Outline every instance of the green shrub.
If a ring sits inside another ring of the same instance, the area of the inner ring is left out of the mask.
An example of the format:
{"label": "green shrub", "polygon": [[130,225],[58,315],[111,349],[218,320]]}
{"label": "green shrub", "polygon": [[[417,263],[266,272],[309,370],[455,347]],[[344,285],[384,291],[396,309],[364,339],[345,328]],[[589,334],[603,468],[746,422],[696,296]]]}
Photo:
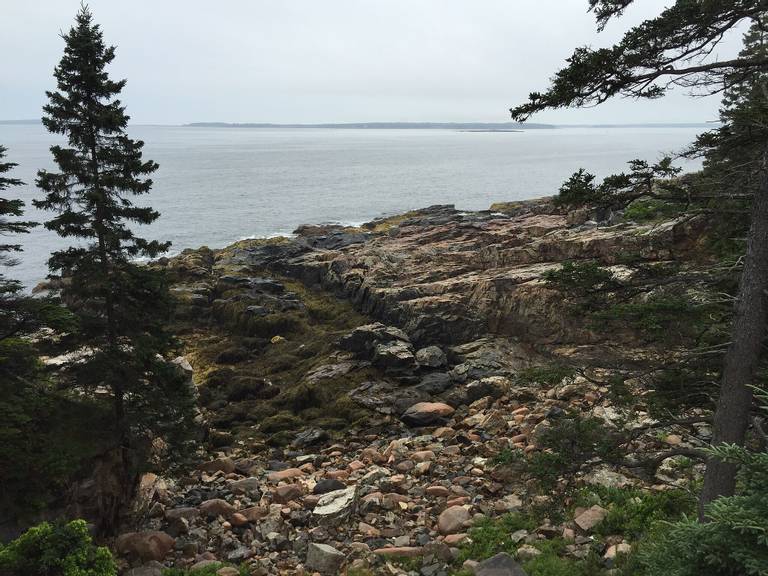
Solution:
{"label": "green shrub", "polygon": [[565,261],[559,269],[546,271],[542,276],[549,287],[577,296],[587,296],[601,290],[617,287],[611,271],[602,267],[596,261],[583,261],[579,262]]}
{"label": "green shrub", "polygon": [[682,211],[682,206],[661,200],[650,198],[640,198],[630,203],[624,211],[624,219],[636,222],[648,222],[671,218],[678,215]]}
{"label": "green shrub", "polygon": [[631,327],[646,337],[655,340],[663,340],[667,342],[692,337],[704,331],[707,324],[711,323],[712,307],[704,302],[697,302],[687,294],[663,293],[649,295],[646,300],[611,305],[592,314],[593,319],[604,327],[607,323]]}
{"label": "green shrub", "polygon": [[518,545],[510,537],[513,532],[523,529],[532,531],[535,527],[533,520],[519,513],[510,513],[495,519],[486,518],[475,524],[469,532],[470,539],[462,548],[460,555],[461,562],[467,559],[482,560],[489,558],[500,552],[506,552],[514,555]]}
{"label": "green shrub", "polygon": [[112,432],[110,413],[105,405],[90,401],[76,401],[52,390],[42,382],[26,383],[0,381],[0,508],[15,517],[30,516],[49,505],[62,494],[65,487],[93,457],[102,452],[108,447]]}
{"label": "green shrub", "polygon": [[[768,466],[768,451],[755,453],[734,445],[722,445],[708,450],[709,456],[739,465],[739,472],[736,495],[715,499],[706,510],[708,523],[701,523],[687,517],[677,522],[660,524],[638,555],[638,562],[645,576],[697,576],[703,574],[710,576],[765,576],[768,572]],[[759,390],[757,395],[764,409],[768,413],[768,393]]]}
{"label": "green shrub", "polygon": [[522,384],[543,384],[549,386],[553,386],[558,384],[567,378],[572,378],[576,372],[575,368],[561,364],[553,364],[531,367],[521,370],[517,375],[517,380]]}
{"label": "green shrub", "polygon": [[582,168],[570,176],[570,177],[560,188],[558,194],[553,201],[556,206],[578,207],[593,203],[598,199],[598,188],[594,182],[596,177]]}
{"label": "green shrub", "polygon": [[581,492],[577,498],[577,503],[585,508],[596,504],[608,509],[608,514],[595,528],[595,533],[601,536],[622,535],[629,539],[636,540],[645,535],[651,525],[659,521],[678,520],[682,515],[692,513],[696,507],[696,499],[691,493],[683,490],[668,490],[657,492],[650,492],[632,488],[617,489],[619,488],[594,487]]}
{"label": "green shrub", "polygon": [[5,546],[0,548],[0,573],[6,571],[14,575],[33,576],[116,576],[117,569],[108,548],[94,546],[84,520],[76,520],[65,524],[55,524],[43,523],[30,529],[16,540]]}

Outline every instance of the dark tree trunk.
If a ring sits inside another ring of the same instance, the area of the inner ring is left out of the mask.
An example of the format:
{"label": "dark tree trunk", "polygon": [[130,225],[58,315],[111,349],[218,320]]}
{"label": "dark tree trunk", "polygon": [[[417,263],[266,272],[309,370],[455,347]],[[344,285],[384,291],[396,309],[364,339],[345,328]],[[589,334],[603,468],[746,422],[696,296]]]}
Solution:
{"label": "dark tree trunk", "polygon": [[[760,360],[762,344],[766,334],[766,321],[768,306],[768,175],[764,157],[759,188],[753,200],[751,225],[732,331],[732,341],[725,358],[719,399],[714,418],[713,445],[725,443],[743,445],[748,427],[752,398],[751,385]],[[699,506],[699,520],[705,520],[704,507],[718,497],[733,495],[735,487],[736,466],[716,459],[710,459],[707,465]]]}

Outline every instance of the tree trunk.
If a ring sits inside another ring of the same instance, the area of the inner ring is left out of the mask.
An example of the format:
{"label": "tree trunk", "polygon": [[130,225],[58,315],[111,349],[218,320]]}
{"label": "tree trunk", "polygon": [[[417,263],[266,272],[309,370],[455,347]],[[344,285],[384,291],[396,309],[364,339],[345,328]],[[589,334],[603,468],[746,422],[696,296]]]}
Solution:
{"label": "tree trunk", "polygon": [[[714,418],[713,446],[725,443],[743,445],[748,427],[752,398],[751,385],[760,360],[761,350],[766,333],[766,320],[768,309],[768,189],[768,172],[764,155],[759,187],[753,201],[751,225],[732,329],[732,342],[725,356],[719,400]],[[708,462],[699,503],[699,519],[705,521],[705,506],[720,496],[728,496],[734,494],[737,466],[713,458]]]}

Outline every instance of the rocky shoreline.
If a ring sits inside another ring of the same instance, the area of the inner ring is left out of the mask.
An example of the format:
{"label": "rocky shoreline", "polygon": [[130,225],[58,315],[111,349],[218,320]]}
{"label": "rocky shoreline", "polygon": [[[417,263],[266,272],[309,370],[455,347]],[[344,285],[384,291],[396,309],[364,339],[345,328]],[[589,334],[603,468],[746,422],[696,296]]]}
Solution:
{"label": "rocky shoreline", "polygon": [[[425,576],[456,574],[525,574],[519,563],[542,554],[536,544],[554,538],[565,541],[564,555],[579,559],[595,552],[607,568],[632,545],[619,534],[596,538],[594,529],[609,511],[601,505],[579,506],[556,497],[577,486],[635,487],[658,492],[685,485],[699,468],[679,466],[684,454],[705,445],[710,433],[705,411],[692,408],[689,422],[661,426],[646,405],[640,377],[647,359],[674,361],[676,350],[643,337],[627,325],[600,329],[574,316],[573,301],[545,281],[546,274],[570,261],[596,261],[616,278],[638,278],[647,267],[675,265],[677,272],[663,283],[695,285],[696,272],[706,259],[702,247],[712,223],[703,216],[640,224],[586,210],[567,213],[543,199],[498,205],[484,212],[461,212],[450,206],[436,206],[353,228],[334,226],[302,226],[294,239],[247,240],[221,250],[192,250],[154,264],[167,269],[180,303],[176,329],[185,344],[184,363],[200,395],[201,419],[206,422],[208,451],[193,470],[178,477],[145,476],[138,501],[136,530],[120,536],[114,545],[132,576],[160,576],[163,565],[187,568],[220,562],[246,565],[251,574],[415,574]],[[591,452],[552,478],[548,492],[525,471],[525,459],[548,451],[553,429],[576,418],[593,424],[599,437],[621,437],[619,458]],[[479,563],[471,555],[471,528],[509,513],[542,510],[537,522],[511,534],[517,561],[504,554]],[[619,401],[612,383],[619,374],[628,400]],[[656,279],[632,297],[647,298],[660,282]],[[219,569],[221,576],[237,574],[235,567]]]}

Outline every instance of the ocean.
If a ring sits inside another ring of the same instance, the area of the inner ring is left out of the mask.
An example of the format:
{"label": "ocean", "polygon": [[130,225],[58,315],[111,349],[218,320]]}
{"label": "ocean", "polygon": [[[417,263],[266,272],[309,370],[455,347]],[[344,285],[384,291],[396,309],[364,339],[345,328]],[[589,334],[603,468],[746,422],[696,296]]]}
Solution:
{"label": "ocean", "polygon": [[[601,177],[624,170],[628,161],[637,157],[651,161],[684,148],[704,128],[686,127],[624,127],[533,129],[520,132],[481,132],[427,129],[232,128],[130,125],[129,136],[145,141],[145,157],[159,163],[151,194],[137,199],[138,204],[149,203],[163,214],[153,225],[139,229],[142,236],[172,241],[171,254],[199,246],[221,247],[243,238],[290,234],[299,224],[337,222],[354,225],[380,217],[435,204],[455,204],[458,209],[486,209],[494,202],[520,200],[555,194],[563,181],[581,167]],[[21,197],[29,204],[25,218],[43,222],[51,215],[34,209],[29,201],[42,195],[33,185],[38,168],[55,169],[48,147],[62,140],[36,124],[0,125],[0,143],[8,148],[7,160],[20,164],[10,175],[25,180],[25,186],[5,192],[10,197]],[[7,272],[30,288],[45,277],[48,254],[68,244],[41,226],[19,239],[24,248],[20,264]],[[681,163],[687,169],[695,169],[697,164]]]}

